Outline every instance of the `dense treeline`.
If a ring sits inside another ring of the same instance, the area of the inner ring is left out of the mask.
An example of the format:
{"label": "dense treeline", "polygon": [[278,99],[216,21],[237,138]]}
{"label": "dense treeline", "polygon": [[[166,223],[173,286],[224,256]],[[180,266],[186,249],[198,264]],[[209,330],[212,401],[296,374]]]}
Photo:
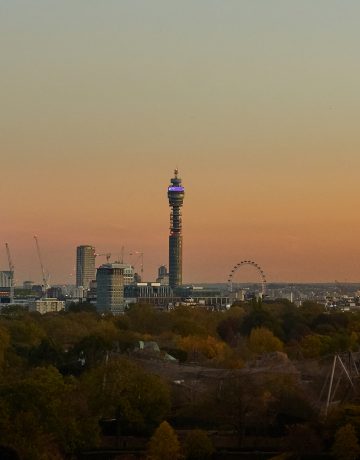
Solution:
{"label": "dense treeline", "polygon": [[[294,360],[323,359],[336,352],[358,350],[360,346],[360,312],[326,312],[323,306],[309,302],[298,308],[284,299],[273,303],[252,302],[239,304],[224,312],[183,307],[167,312],[156,311],[149,305],[134,305],[122,317],[98,316],[89,305],[72,306],[68,312],[43,315],[29,313],[18,307],[3,309],[0,319],[0,446],[14,450],[23,459],[52,459],[70,457],[81,450],[98,446],[101,442],[100,420],[114,420],[116,433],[150,436],[162,421],[167,420],[175,427],[194,429],[194,440],[190,437],[187,445],[207,445],[208,457],[213,449],[205,435],[196,428],[237,432],[240,446],[249,447],[255,438],[258,447],[261,438],[265,446],[299,453],[327,451],[332,444],[339,450],[343,437],[352,435],[356,451],[356,437],[360,432],[360,405],[341,406],[324,421],[310,396],[311,391],[305,388],[295,375],[268,374],[255,378],[236,373],[261,355],[274,352]],[[144,370],[136,364],[132,351],[140,341],[156,341],[161,349],[156,358],[162,360],[167,352],[180,362],[228,370],[227,378],[215,385],[183,388]],[[196,458],[194,452],[186,454],[188,458]]]}

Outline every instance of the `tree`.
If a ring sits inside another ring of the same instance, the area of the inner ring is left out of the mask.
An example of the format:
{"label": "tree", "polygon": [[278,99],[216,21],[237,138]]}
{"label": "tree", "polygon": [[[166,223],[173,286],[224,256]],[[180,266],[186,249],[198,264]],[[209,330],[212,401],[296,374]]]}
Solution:
{"label": "tree", "polygon": [[165,421],[163,421],[156,430],[150,440],[148,448],[148,460],[174,460],[179,459],[180,455],[180,445],[177,436],[175,432],[169,424]]}
{"label": "tree", "polygon": [[10,337],[6,329],[2,327],[0,327],[0,366],[2,366],[4,362],[5,358],[5,352],[7,349],[9,345],[10,341]]}
{"label": "tree", "polygon": [[309,334],[302,338],[300,345],[301,350],[303,357],[308,359],[317,358],[323,354],[324,348],[324,343],[323,336],[316,334]]}
{"label": "tree", "polygon": [[236,346],[237,344],[240,333],[242,321],[242,318],[238,316],[229,316],[220,322],[217,327],[217,332],[222,340],[226,341],[230,346]]}
{"label": "tree", "polygon": [[214,448],[212,442],[205,431],[197,429],[189,432],[185,440],[184,446],[185,458],[188,460],[206,460],[210,459],[214,451]]}
{"label": "tree", "polygon": [[299,308],[299,312],[301,315],[304,321],[310,326],[311,326],[318,316],[325,312],[325,306],[311,301],[304,301],[302,305]]}
{"label": "tree", "polygon": [[91,370],[83,378],[84,387],[96,413],[101,417],[116,418],[118,433],[146,433],[153,430],[167,414],[170,408],[170,395],[168,387],[159,377],[147,373],[128,360],[113,358],[107,363]]}
{"label": "tree", "polygon": [[346,403],[348,404],[343,404],[334,408],[330,411],[326,420],[326,424],[328,432],[328,436],[334,437],[336,432],[340,427],[350,424],[355,428],[356,433],[360,433],[360,406],[355,403]]}
{"label": "tree", "polygon": [[85,360],[85,367],[90,368],[101,362],[104,358],[106,351],[111,350],[113,346],[110,340],[105,340],[102,336],[92,335],[88,335],[75,345],[75,347],[71,350],[71,354],[78,359],[81,356],[83,356]]}
{"label": "tree", "polygon": [[248,314],[245,316],[241,325],[241,332],[245,335],[249,335],[252,329],[259,327],[264,327],[270,330],[280,336],[283,334],[280,323],[271,312],[268,307],[264,305],[260,302],[255,301],[251,303],[251,308]]}
{"label": "tree", "polygon": [[85,312],[96,313],[96,306],[89,302],[71,302],[67,309],[68,312],[77,313],[81,312]]}
{"label": "tree", "polygon": [[17,349],[27,349],[31,347],[38,346],[41,342],[46,336],[45,332],[39,324],[37,324],[29,314],[24,317],[5,321],[4,324],[7,328],[10,334],[11,340],[11,344]]}
{"label": "tree", "polygon": [[281,313],[281,317],[282,327],[284,334],[283,339],[287,342],[293,340],[298,340],[305,336],[306,334],[310,333],[310,328],[305,322],[297,307],[290,303],[282,305]]}
{"label": "tree", "polygon": [[[220,321],[223,320],[227,313],[221,312],[216,312],[210,311],[206,309],[199,309],[193,308],[189,306],[181,306],[169,312],[169,316],[174,326],[179,321],[185,320],[189,321],[201,327],[197,333],[197,334],[202,335],[209,335],[216,336],[216,329]],[[234,309],[234,314],[235,316],[237,311],[242,309]]]}
{"label": "tree", "polygon": [[265,327],[260,327],[254,329],[251,331],[248,344],[251,351],[255,353],[267,353],[277,351],[283,351],[283,344],[280,339],[274,336],[274,334]]}
{"label": "tree", "polygon": [[144,304],[133,304],[127,313],[127,317],[128,317],[130,321],[131,330],[145,334],[160,334],[167,331],[171,329],[170,323],[170,316],[161,312],[156,312],[152,305]]}
{"label": "tree", "polygon": [[20,305],[10,305],[2,307],[1,312],[1,316],[5,315],[13,317],[17,316],[21,316],[25,315],[28,311],[28,308]]}
{"label": "tree", "polygon": [[183,337],[178,341],[178,347],[183,350],[187,352],[190,359],[193,360],[198,360],[202,358],[211,360],[222,361],[226,357],[229,347],[224,342],[220,341],[215,338],[211,336],[204,337],[196,336],[189,336]]}
{"label": "tree", "polygon": [[288,427],[288,432],[287,443],[288,451],[292,452],[295,457],[300,459],[307,455],[308,456],[321,453],[322,444],[321,440],[315,431],[309,426],[305,424],[296,424]]}
{"label": "tree", "polygon": [[248,430],[261,434],[266,433],[266,429],[273,419],[273,411],[269,410],[274,398],[270,392],[263,388],[258,379],[254,379],[251,375],[236,375],[226,378],[222,384],[221,391],[216,396],[218,408],[217,418],[223,426],[227,426],[235,429],[238,435],[241,444]]}
{"label": "tree", "polygon": [[60,367],[62,363],[64,358],[64,354],[60,347],[52,340],[48,338],[44,338],[38,346],[30,349],[28,355],[28,362],[33,366],[41,366],[50,364],[56,367]]}
{"label": "tree", "polygon": [[180,335],[184,337],[186,336],[195,335],[207,335],[207,331],[206,330],[202,325],[195,321],[187,318],[179,318],[175,323],[172,328],[173,332]]}
{"label": "tree", "polygon": [[43,459],[53,460],[63,458],[63,453],[73,453],[75,450],[96,445],[98,439],[99,429],[97,420],[89,410],[83,391],[79,388],[76,379],[65,379],[55,368],[51,367],[32,369],[28,375],[14,381],[8,381],[0,386],[0,445],[14,448],[21,458],[32,460]]}
{"label": "tree", "polygon": [[270,412],[275,416],[278,433],[285,432],[290,425],[307,423],[312,421],[316,421],[316,412],[310,401],[306,392],[299,385],[294,376],[279,375],[269,376],[266,386],[271,393],[273,398],[269,405]]}
{"label": "tree", "polygon": [[335,457],[340,460],[354,460],[359,457],[360,453],[360,448],[355,430],[352,424],[348,424],[338,429],[335,435],[335,440],[332,448],[332,452]]}

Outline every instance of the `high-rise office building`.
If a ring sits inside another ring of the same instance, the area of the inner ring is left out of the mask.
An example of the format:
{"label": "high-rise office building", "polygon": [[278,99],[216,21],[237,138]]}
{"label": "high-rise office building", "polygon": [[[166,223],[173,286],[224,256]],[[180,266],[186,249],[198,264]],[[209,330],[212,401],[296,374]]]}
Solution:
{"label": "high-rise office building", "polygon": [[184,194],[184,188],[180,177],[178,177],[178,170],[175,168],[174,175],[175,177],[171,179],[171,183],[168,189],[168,194],[169,206],[171,207],[170,222],[169,249],[169,283],[170,287],[175,288],[181,286],[182,282],[182,229],[181,208],[183,204]]}
{"label": "high-rise office building", "polygon": [[135,275],[134,267],[130,264],[121,264],[124,271],[123,276],[124,274],[124,285],[129,285],[133,283],[134,283],[134,273]]}
{"label": "high-rise office building", "polygon": [[158,269],[158,276],[156,280],[156,281],[162,285],[168,285],[169,283],[169,275],[167,269],[168,268],[164,265],[161,265]]}
{"label": "high-rise office building", "polygon": [[88,245],[82,245],[77,247],[76,262],[76,287],[82,287],[89,290],[90,282],[95,279],[95,247]]}
{"label": "high-rise office building", "polygon": [[158,269],[158,277],[160,278],[166,276],[168,274],[167,269],[168,268],[164,265],[161,265]]}
{"label": "high-rise office building", "polygon": [[109,313],[118,314],[124,312],[124,264],[116,263],[108,263],[100,266],[97,270],[96,280],[97,284],[97,304],[96,304],[98,312],[103,313]]}

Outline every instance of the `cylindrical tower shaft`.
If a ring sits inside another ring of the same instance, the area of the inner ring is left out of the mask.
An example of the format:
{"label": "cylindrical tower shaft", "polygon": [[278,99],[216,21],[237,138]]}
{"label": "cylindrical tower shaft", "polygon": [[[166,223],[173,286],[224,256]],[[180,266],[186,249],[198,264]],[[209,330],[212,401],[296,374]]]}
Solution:
{"label": "cylindrical tower shaft", "polygon": [[169,206],[171,207],[170,222],[169,249],[169,283],[172,288],[175,288],[182,285],[182,229],[181,208],[183,204],[184,194],[184,187],[182,187],[181,180],[178,176],[178,170],[175,168],[174,175],[175,177],[171,179],[171,183],[168,189]]}

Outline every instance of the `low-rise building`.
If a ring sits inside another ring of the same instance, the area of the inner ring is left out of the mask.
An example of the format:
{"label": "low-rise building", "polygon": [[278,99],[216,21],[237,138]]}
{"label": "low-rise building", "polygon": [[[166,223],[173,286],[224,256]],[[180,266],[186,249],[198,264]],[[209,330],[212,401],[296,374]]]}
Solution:
{"label": "low-rise building", "polygon": [[61,311],[65,309],[65,303],[64,301],[60,301],[55,298],[41,298],[43,299],[36,300],[29,303],[29,311],[32,312],[38,312],[42,314],[53,312],[57,312]]}
{"label": "low-rise building", "polygon": [[162,285],[158,282],[142,282],[131,285],[125,287],[125,295],[126,299],[131,299],[132,303],[134,300],[138,303],[146,303],[151,304],[157,306],[166,306],[173,301],[173,291],[170,286],[166,285]]}
{"label": "low-rise building", "polygon": [[3,304],[8,304],[12,302],[13,300],[14,295],[13,280],[13,272],[9,271],[0,271],[0,303]]}
{"label": "low-rise building", "polygon": [[10,271],[0,271],[0,287],[11,287],[12,285],[12,272]]}
{"label": "low-rise building", "polygon": [[28,290],[32,290],[32,288],[34,284],[34,282],[30,280],[27,280],[23,282],[23,289]]}

